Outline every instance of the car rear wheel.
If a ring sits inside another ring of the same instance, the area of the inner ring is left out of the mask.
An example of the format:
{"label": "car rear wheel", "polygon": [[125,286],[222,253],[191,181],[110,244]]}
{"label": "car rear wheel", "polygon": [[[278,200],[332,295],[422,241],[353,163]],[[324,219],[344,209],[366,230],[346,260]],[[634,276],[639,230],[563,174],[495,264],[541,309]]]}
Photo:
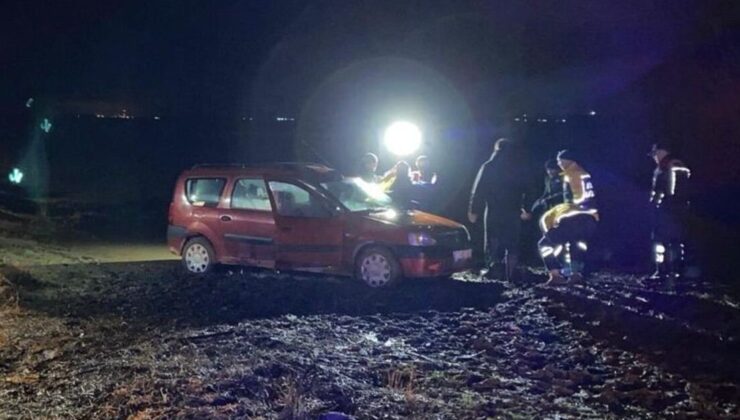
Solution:
{"label": "car rear wheel", "polygon": [[198,237],[192,239],[187,242],[183,250],[182,257],[183,264],[186,270],[192,273],[199,274],[204,274],[210,272],[215,262],[215,254],[211,245],[205,238]]}
{"label": "car rear wheel", "polygon": [[370,247],[363,250],[358,256],[356,261],[355,274],[356,278],[363,281],[367,285],[374,288],[385,287],[395,284],[401,277],[401,270],[400,265],[394,255],[387,249],[380,247]]}

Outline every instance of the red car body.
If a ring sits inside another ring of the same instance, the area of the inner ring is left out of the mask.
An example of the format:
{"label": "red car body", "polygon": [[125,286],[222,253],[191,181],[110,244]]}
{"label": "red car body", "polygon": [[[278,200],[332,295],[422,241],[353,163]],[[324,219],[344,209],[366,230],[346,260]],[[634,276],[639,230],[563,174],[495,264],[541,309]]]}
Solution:
{"label": "red car body", "polygon": [[[448,219],[420,211],[388,208],[353,212],[323,186],[346,179],[328,167],[312,164],[273,164],[260,166],[197,166],[182,173],[177,181],[169,211],[168,244],[170,251],[181,256],[187,243],[194,238],[203,238],[211,245],[216,263],[351,275],[356,272],[358,255],[366,246],[386,248],[398,261],[404,277],[428,277],[445,275],[470,268],[472,257],[469,234],[464,226]],[[312,203],[314,215],[283,214],[277,210],[286,194],[278,189],[289,189]],[[196,201],[198,192],[191,191],[199,182],[213,190],[202,195],[210,197],[210,202]],[[239,198],[238,209],[236,192],[251,188],[255,204],[250,204],[249,199]],[[418,237],[432,244],[411,244],[410,240]]]}

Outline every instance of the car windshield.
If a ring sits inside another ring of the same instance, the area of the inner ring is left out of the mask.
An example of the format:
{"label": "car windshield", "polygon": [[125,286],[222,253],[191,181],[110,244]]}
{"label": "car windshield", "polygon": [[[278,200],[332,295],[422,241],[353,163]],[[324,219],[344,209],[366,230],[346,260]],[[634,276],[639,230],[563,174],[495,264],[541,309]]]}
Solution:
{"label": "car windshield", "polygon": [[345,179],[321,183],[321,186],[352,212],[381,210],[389,208],[392,204],[392,199],[386,194],[382,190],[378,185],[374,184],[368,183],[359,178],[347,178]]}

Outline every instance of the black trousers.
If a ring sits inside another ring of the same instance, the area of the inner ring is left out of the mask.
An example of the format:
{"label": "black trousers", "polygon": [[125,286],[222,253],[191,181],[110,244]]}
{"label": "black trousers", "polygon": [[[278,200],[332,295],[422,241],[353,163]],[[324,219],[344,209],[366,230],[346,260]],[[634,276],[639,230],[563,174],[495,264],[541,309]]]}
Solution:
{"label": "black trousers", "polygon": [[558,226],[551,229],[545,233],[538,243],[540,254],[547,269],[550,270],[562,269],[561,256],[566,251],[566,247],[570,247],[570,257],[573,263],[579,265],[583,266],[582,274],[587,274],[589,266],[588,261],[588,242],[593,236],[597,226],[597,222],[593,216],[585,214],[579,214],[561,220]]}
{"label": "black trousers", "polygon": [[684,263],[686,256],[686,230],[688,215],[688,210],[686,206],[679,203],[671,203],[669,202],[659,208],[654,209],[653,215],[652,226],[653,258],[656,265],[657,272],[661,274],[666,274],[671,272],[680,274],[683,270]]}
{"label": "black trousers", "polygon": [[486,217],[485,240],[485,246],[486,264],[491,264],[500,262],[507,256],[515,256],[518,254],[521,230],[521,220],[518,213],[512,213],[505,216],[499,215],[494,216],[489,214]]}

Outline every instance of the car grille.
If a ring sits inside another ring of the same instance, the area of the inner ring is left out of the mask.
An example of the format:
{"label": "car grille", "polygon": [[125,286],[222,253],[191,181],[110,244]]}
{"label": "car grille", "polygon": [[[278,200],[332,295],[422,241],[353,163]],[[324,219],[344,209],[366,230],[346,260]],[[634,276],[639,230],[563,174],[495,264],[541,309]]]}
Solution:
{"label": "car grille", "polygon": [[454,230],[443,232],[438,233],[434,235],[438,246],[458,249],[468,247],[469,245],[468,235],[466,231],[461,229],[457,229],[459,230]]}

